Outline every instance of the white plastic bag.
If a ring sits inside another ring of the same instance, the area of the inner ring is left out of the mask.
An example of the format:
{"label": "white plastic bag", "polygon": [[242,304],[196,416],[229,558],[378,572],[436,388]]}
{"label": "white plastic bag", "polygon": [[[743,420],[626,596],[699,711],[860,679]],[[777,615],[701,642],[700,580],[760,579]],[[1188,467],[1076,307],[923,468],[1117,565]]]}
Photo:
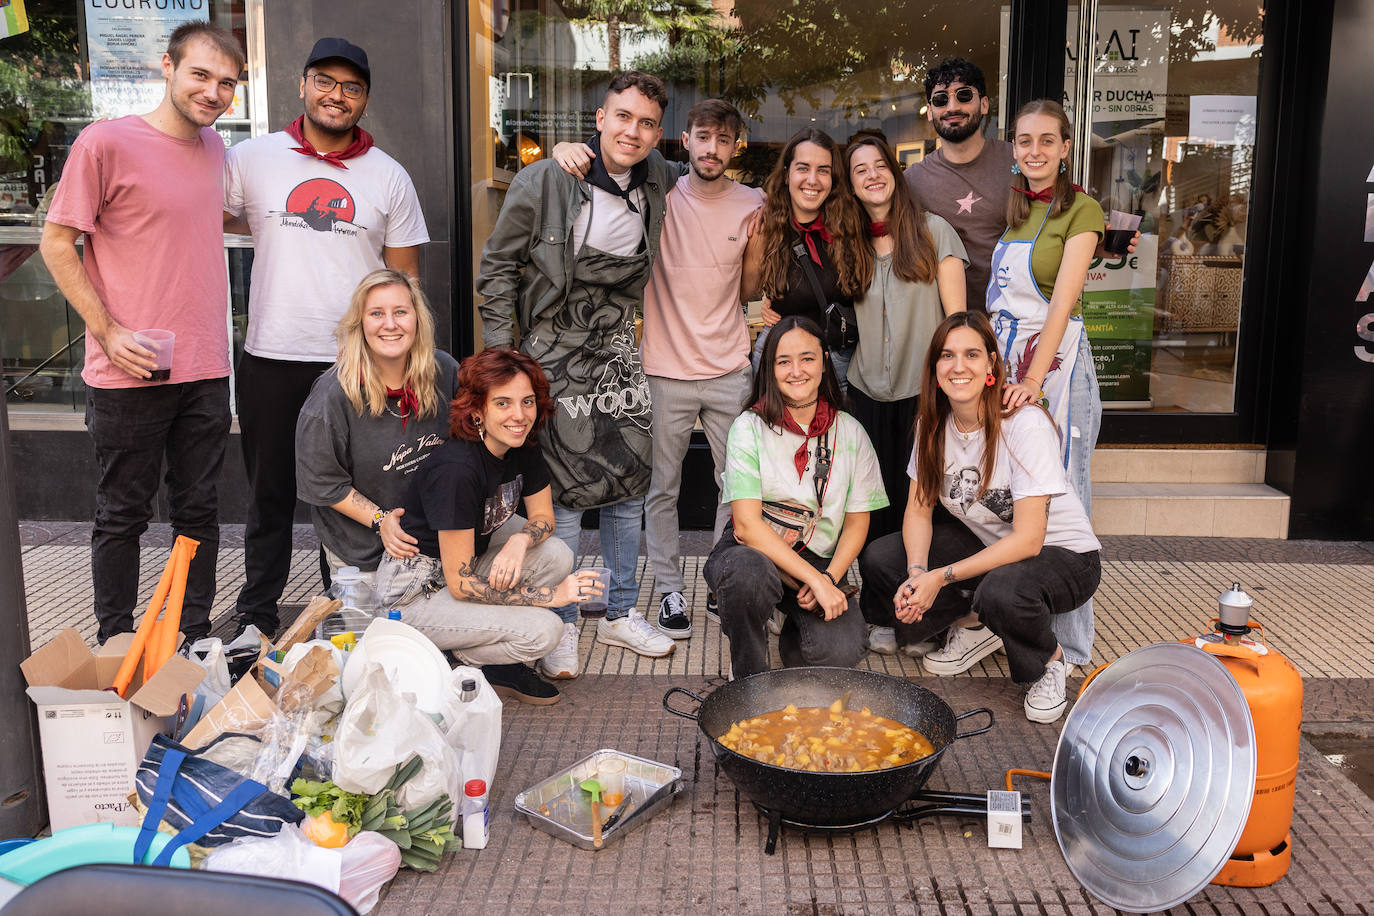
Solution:
{"label": "white plastic bag", "polygon": [[320,886],[335,893],[339,892],[342,858],[337,850],[321,848],[308,839],[296,825],[286,824],[276,835],[259,839],[240,839],[214,849],[205,859],[202,867],[207,870],[245,874],[302,881]]}
{"label": "white plastic bag", "polygon": [[333,781],[345,791],[370,795],[380,791],[392,777],[397,766],[417,755],[422,759],[421,769],[403,785],[396,796],[402,811],[420,807],[447,792],[452,799],[461,799],[461,773],[456,752],[449,745],[432,719],[409,703],[391,685],[384,670],[378,665],[368,664],[359,688],[350,695],[335,736]]}
{"label": "white plastic bag", "polygon": [[[497,763],[501,739],[502,701],[485,679],[480,670],[474,667],[460,666],[453,670],[443,699],[441,728],[448,743],[457,753],[460,770],[465,780],[483,779],[490,790]],[[475,681],[477,686],[476,696],[466,702],[462,700],[462,683],[469,680]]]}
{"label": "white plastic bag", "polygon": [[395,876],[401,865],[401,850],[395,843],[376,832],[364,831],[357,834],[342,847],[333,851],[341,856],[342,862],[338,893],[363,915],[369,912],[376,906],[382,888]]}
{"label": "white plastic bag", "polygon": [[189,649],[189,659],[207,670],[206,676],[194,690],[195,694],[205,696],[205,709],[214,708],[232,688],[223,642],[220,638],[208,637],[194,642]]}

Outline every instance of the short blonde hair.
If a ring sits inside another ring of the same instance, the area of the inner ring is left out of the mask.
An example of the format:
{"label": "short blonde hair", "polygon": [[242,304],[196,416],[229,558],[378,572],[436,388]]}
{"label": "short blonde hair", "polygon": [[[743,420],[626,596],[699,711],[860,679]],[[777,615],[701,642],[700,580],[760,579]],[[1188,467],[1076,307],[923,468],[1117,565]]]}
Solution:
{"label": "short blonde hair", "polygon": [[441,400],[436,392],[437,368],[435,357],[435,327],[432,312],[417,280],[401,271],[385,268],[368,273],[354,290],[347,309],[336,330],[338,349],[336,368],[340,386],[359,415],[381,416],[386,407],[386,386],[381,379],[362,329],[362,323],[369,296],[375,290],[391,286],[402,286],[407,288],[416,318],[416,333],[406,360],[404,386],[413,389],[419,403],[418,416],[435,416],[441,408]]}

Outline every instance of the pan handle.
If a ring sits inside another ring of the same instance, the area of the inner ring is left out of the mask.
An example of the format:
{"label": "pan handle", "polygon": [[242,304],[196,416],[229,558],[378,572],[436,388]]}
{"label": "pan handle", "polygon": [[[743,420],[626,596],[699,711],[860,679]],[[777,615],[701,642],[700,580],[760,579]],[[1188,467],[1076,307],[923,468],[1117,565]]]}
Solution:
{"label": "pan handle", "polygon": [[968,717],[980,714],[985,714],[988,720],[986,726],[969,731],[956,733],[955,740],[971,737],[985,733],[993,727],[994,723],[994,716],[991,709],[985,707],[971,710],[955,716],[955,721],[958,722]]}
{"label": "pan handle", "polygon": [[[666,691],[662,699],[663,708],[668,712],[677,716],[694,721],[699,721],[698,713],[701,705],[704,701],[703,698],[683,688],[674,687]],[[681,694],[695,701],[697,705],[697,710],[688,712],[675,708],[668,701],[675,694]]]}

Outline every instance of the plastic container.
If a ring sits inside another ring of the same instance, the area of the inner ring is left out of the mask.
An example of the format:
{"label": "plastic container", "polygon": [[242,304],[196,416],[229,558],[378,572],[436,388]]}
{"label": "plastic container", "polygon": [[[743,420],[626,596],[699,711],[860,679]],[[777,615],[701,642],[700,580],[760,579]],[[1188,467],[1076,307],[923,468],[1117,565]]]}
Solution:
{"label": "plastic container", "polygon": [[315,639],[330,640],[335,636],[348,632],[360,637],[374,618],[382,615],[380,605],[370,584],[365,580],[357,567],[347,566],[336,571],[333,577],[333,583],[328,593],[329,597],[342,601],[342,607],[322,621],[315,631]]}
{"label": "plastic container", "polygon": [[489,809],[486,781],[479,779],[474,779],[465,782],[462,827],[462,837],[463,847],[467,849],[481,849],[487,846]]}

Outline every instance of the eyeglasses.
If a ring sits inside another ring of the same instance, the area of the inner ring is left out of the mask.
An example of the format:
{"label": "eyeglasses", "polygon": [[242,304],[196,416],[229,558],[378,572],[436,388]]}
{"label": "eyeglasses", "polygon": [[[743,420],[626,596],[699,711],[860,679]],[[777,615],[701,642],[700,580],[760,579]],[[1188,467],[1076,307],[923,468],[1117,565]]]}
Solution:
{"label": "eyeglasses", "polygon": [[341,82],[325,74],[318,72],[311,74],[312,82],[316,90],[322,93],[330,93],[336,85],[342,86],[342,91],[345,97],[356,100],[361,98],[366,94],[367,90],[363,84],[355,82]]}
{"label": "eyeglasses", "polygon": [[[950,102],[950,91],[940,90],[929,95],[929,103],[932,107],[941,108],[946,107]],[[955,90],[953,94],[955,99],[961,104],[968,104],[975,98],[976,92],[973,88],[965,86]]]}

